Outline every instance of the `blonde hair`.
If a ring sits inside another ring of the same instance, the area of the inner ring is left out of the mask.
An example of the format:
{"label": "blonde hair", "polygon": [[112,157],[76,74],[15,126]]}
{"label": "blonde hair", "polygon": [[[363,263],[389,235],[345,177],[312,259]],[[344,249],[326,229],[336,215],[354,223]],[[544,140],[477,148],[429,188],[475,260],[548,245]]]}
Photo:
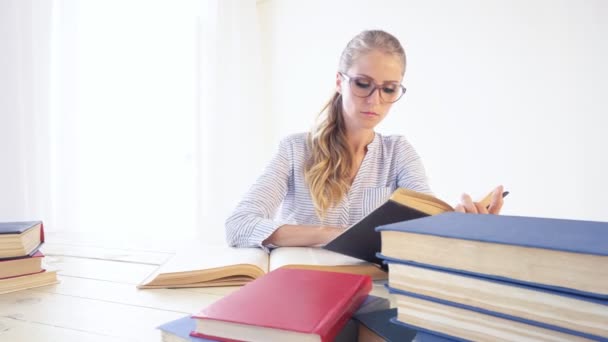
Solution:
{"label": "blonde hair", "polygon": [[[343,115],[342,98],[341,94],[336,91],[321,111],[318,122],[309,135],[309,146],[311,150],[311,155],[307,162],[304,173],[305,179],[308,185],[316,212],[320,219],[323,219],[329,208],[338,204],[350,188],[350,176],[352,172],[353,156],[348,147]],[[346,46],[341,55],[338,68],[339,72],[346,73],[357,59],[361,56],[375,50],[399,57],[403,67],[401,71],[405,72],[406,56],[403,48],[397,38],[386,32],[379,30],[368,30],[362,32],[353,38]]]}

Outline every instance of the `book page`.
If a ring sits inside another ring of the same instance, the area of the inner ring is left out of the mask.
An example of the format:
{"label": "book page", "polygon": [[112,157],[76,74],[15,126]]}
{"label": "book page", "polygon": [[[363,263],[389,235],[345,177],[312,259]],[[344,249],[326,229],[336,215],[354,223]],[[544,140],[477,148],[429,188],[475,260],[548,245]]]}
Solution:
{"label": "book page", "polygon": [[403,188],[398,188],[392,195],[390,199],[397,202],[414,208],[431,215],[438,214],[447,211],[453,211],[454,209],[448,204],[436,197],[426,194]]}
{"label": "book page", "polygon": [[190,246],[189,248],[180,250],[170,260],[160,267],[160,273],[185,272],[210,269],[242,264],[250,264],[258,267],[266,273],[268,270],[268,254],[260,248],[235,248],[224,245],[213,245],[200,244]]}
{"label": "book page", "polygon": [[[260,248],[234,248],[223,245],[213,245],[202,243],[189,242],[172,257],[144,280],[137,288],[189,287],[197,286],[218,286],[218,281],[224,285],[235,282],[242,284],[261,272],[257,271],[252,273],[251,267],[261,270],[264,274],[268,272],[268,254]],[[241,265],[250,265],[245,268]]]}
{"label": "book page", "polygon": [[336,266],[359,265],[365,265],[369,264],[365,261],[327,250],[321,248],[311,247],[280,247],[272,251],[269,263],[269,271],[288,265],[302,265],[325,266]]}

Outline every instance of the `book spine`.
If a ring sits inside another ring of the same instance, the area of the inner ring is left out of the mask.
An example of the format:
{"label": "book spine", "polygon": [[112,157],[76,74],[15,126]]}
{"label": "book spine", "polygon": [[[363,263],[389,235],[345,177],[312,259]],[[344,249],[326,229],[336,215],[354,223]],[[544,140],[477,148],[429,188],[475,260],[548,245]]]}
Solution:
{"label": "book spine", "polygon": [[326,320],[321,322],[317,327],[318,332],[323,342],[332,342],[334,339],[352,316],[365,300],[371,290],[372,286],[371,277],[367,276],[360,281],[360,285],[352,296],[348,296],[346,304],[341,306],[338,310],[342,310],[342,313],[336,312],[332,313],[328,313],[327,317],[330,319],[336,317],[337,319],[334,323]]}

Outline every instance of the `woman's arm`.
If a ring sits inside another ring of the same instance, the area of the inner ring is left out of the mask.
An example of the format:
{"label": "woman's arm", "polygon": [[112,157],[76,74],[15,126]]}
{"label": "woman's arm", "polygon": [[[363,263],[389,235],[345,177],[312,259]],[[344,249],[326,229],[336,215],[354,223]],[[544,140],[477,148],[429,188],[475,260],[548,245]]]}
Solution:
{"label": "woman's arm", "polygon": [[239,203],[233,212],[227,219],[225,223],[226,240],[229,245],[235,247],[262,247],[264,242],[276,229],[285,223],[273,221],[277,210],[284,199],[288,189],[288,185],[293,163],[292,147],[288,137],[280,142],[278,151],[267,166],[262,174],[256,181]]}
{"label": "woman's arm", "polygon": [[268,245],[279,246],[310,246],[326,244],[342,232],[342,228],[314,225],[293,225],[274,220],[276,212],[286,196],[293,172],[294,158],[299,156],[298,147],[293,145],[300,143],[297,137],[292,136],[284,139],[280,143],[278,152],[267,166],[264,172],[250,189],[227,220],[225,225],[226,231],[226,239],[229,245],[235,247],[263,247]]}
{"label": "woman's arm", "polygon": [[395,146],[395,159],[397,182],[397,187],[409,189],[423,193],[433,195],[429,186],[426,174],[426,171],[421,160],[421,159],[413,147],[404,137],[400,137]]}
{"label": "woman's arm", "polygon": [[336,237],[342,233],[345,229],[325,226],[305,225],[283,225],[273,232],[263,243],[263,245],[286,246],[309,246],[324,245],[331,241]]}

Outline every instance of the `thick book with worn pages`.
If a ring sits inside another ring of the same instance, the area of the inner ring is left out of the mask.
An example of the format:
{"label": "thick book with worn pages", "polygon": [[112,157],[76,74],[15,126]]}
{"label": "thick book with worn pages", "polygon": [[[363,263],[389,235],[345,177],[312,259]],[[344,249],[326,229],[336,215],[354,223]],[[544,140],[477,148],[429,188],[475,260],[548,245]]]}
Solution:
{"label": "thick book with worn pages", "polygon": [[307,247],[282,247],[274,249],[269,254],[259,248],[235,248],[217,245],[213,246],[200,245],[194,248],[187,248],[177,254],[153,273],[137,287],[142,289],[161,288],[199,287],[243,285],[273,270],[284,267],[323,270],[328,270],[339,272],[370,275],[373,279],[387,279],[387,274],[379,266],[319,248]]}
{"label": "thick book with worn pages", "polygon": [[382,236],[382,255],[390,258],[417,263],[425,266],[470,273],[479,276],[515,282],[604,299],[608,299],[608,229],[608,223],[599,222],[497,215],[473,215],[457,213],[445,213],[443,214],[377,227]]}
{"label": "thick book with worn pages", "polygon": [[364,301],[371,289],[372,283],[370,276],[323,271],[296,269],[278,269],[244,286],[240,289],[220,299],[193,316],[197,321],[194,335],[224,341],[237,340],[260,341],[332,341],[346,324],[356,310]]}
{"label": "thick book with worn pages", "polygon": [[510,283],[494,279],[478,277],[467,274],[412,265],[388,259],[389,263],[389,284],[394,289],[428,298],[458,306],[524,322],[591,338],[598,338],[602,336],[608,336],[608,300],[578,295],[515,283]]}
{"label": "thick book with worn pages", "polygon": [[[158,327],[161,332],[161,341],[166,342],[205,342],[214,340],[189,335],[195,329],[196,321],[189,315],[179,319],[165,323]],[[390,303],[388,299],[371,295],[369,295],[357,310],[355,314],[356,315],[381,310],[389,309]],[[354,319],[348,320],[348,322],[336,337],[334,342],[352,342],[357,340],[357,333],[358,325]]]}
{"label": "thick book with worn pages", "polygon": [[44,241],[44,233],[42,221],[25,221],[23,222],[0,222],[0,259],[4,259],[17,258],[30,255],[33,255]]}
{"label": "thick book with worn pages", "polygon": [[18,291],[27,289],[49,285],[54,284],[58,282],[57,278],[56,271],[49,271],[43,270],[37,273],[23,275],[0,279],[0,294]]}
{"label": "thick book with worn pages", "polygon": [[391,320],[394,323],[432,334],[454,339],[472,341],[593,341],[590,339],[525,323],[462,308],[405,294],[397,290],[394,290],[397,306],[397,317]]}
{"label": "thick book with worn pages", "polygon": [[[324,248],[329,250],[377,264],[382,265],[382,261],[375,254],[380,251],[381,245],[381,241],[380,234],[375,231],[376,227],[392,223],[410,220],[437,214],[454,211],[450,205],[439,199],[433,196],[402,188],[398,188],[391,196],[388,200],[349,228],[335,239],[327,244]],[[489,205],[491,198],[491,193],[480,202],[485,205]]]}
{"label": "thick book with worn pages", "polygon": [[27,274],[37,273],[42,271],[42,259],[44,256],[42,252],[38,251],[31,256],[29,256],[11,259],[4,259],[0,260],[0,279],[12,277]]}

